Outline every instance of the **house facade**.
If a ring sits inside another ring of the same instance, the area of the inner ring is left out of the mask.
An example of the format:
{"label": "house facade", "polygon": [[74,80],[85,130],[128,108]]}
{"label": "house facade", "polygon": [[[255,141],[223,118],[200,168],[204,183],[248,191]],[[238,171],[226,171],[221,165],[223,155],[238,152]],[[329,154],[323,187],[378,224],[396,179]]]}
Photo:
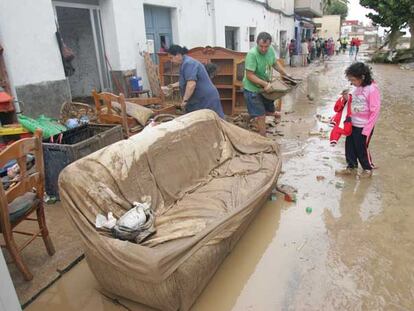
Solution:
{"label": "house facade", "polygon": [[294,4],[295,20],[295,34],[294,38],[296,39],[296,50],[298,54],[302,53],[302,49],[301,42],[303,40],[311,39],[315,32],[315,24],[313,20],[315,18],[323,16],[322,4],[322,0],[295,0]]}
{"label": "house facade", "polygon": [[[58,117],[61,104],[65,101],[81,99],[90,95],[93,89],[110,91],[118,94],[125,88],[124,73],[131,70],[143,78],[145,87],[147,83],[142,51],[152,52],[154,61],[157,61],[156,53],[172,43],[183,45],[189,48],[200,46],[221,46],[239,51],[246,52],[254,45],[258,32],[267,31],[273,36],[273,43],[280,57],[286,55],[286,45],[295,34],[294,0],[102,0],[62,0],[58,1],[46,0],[1,0],[0,5],[0,43],[4,49],[4,56],[13,95],[20,103],[20,109],[26,114],[33,116],[44,114]],[[68,77],[63,65],[61,52],[56,35],[57,31],[66,46],[72,50],[75,57],[71,63],[74,71]]]}

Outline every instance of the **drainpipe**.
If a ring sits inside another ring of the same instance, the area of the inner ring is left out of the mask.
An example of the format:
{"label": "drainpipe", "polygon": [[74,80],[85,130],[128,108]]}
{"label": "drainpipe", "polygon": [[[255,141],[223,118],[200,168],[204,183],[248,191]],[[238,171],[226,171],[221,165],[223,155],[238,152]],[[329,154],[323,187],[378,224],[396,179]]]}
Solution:
{"label": "drainpipe", "polygon": [[217,37],[216,30],[217,32],[216,19],[215,0],[206,0],[208,15],[211,17],[212,23],[213,39],[212,46],[217,46]]}

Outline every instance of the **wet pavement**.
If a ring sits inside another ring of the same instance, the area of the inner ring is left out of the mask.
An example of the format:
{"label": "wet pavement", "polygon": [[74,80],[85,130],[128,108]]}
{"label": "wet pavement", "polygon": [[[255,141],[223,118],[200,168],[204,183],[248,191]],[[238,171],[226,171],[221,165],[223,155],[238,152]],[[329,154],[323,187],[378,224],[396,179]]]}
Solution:
{"label": "wet pavement", "polygon": [[[322,64],[298,88],[283,99],[283,117],[278,129],[285,135],[278,138],[282,146],[284,160],[283,173],[278,182],[298,188],[297,202],[291,203],[284,201],[282,195],[278,195],[276,201],[270,201],[265,205],[232,252],[221,266],[193,307],[193,311],[264,310],[414,310],[414,216],[413,203],[414,125],[414,71],[405,71],[394,65],[372,65],[374,76],[382,93],[382,112],[371,142],[371,151],[374,162],[378,168],[371,179],[358,180],[353,177],[336,177],[334,171],[345,166],[343,140],[335,147],[331,147],[327,138],[309,133],[328,130],[327,124],[319,121],[315,115],[330,117],[333,113],[333,105],[340,91],[348,85],[343,73],[351,60],[344,54]],[[121,306],[117,306],[98,293],[96,281],[83,261],[37,299],[27,310],[126,310]]]}

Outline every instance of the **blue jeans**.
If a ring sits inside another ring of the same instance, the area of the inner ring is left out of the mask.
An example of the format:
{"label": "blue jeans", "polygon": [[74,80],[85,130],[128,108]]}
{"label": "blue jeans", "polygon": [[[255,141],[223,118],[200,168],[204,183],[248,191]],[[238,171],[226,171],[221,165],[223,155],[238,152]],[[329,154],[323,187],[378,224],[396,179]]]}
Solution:
{"label": "blue jeans", "polygon": [[244,91],[244,96],[246,103],[249,115],[252,117],[266,116],[266,112],[273,113],[275,112],[275,108],[273,100],[266,99],[262,94],[245,90]]}

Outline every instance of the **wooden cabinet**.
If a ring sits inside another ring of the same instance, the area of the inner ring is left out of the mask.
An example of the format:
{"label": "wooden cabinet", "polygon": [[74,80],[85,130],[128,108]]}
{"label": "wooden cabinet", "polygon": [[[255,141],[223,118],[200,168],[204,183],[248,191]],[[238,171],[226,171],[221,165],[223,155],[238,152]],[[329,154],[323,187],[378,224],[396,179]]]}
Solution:
{"label": "wooden cabinet", "polygon": [[[242,81],[244,74],[244,60],[247,53],[237,52],[219,47],[199,47],[191,49],[187,55],[198,60],[203,64],[212,63],[217,64],[217,72],[212,80],[219,92],[224,112],[227,115],[231,115],[246,111],[242,88]],[[179,75],[179,65],[172,63],[170,57],[165,53],[159,53],[159,72],[161,85],[167,85],[178,81]]]}

